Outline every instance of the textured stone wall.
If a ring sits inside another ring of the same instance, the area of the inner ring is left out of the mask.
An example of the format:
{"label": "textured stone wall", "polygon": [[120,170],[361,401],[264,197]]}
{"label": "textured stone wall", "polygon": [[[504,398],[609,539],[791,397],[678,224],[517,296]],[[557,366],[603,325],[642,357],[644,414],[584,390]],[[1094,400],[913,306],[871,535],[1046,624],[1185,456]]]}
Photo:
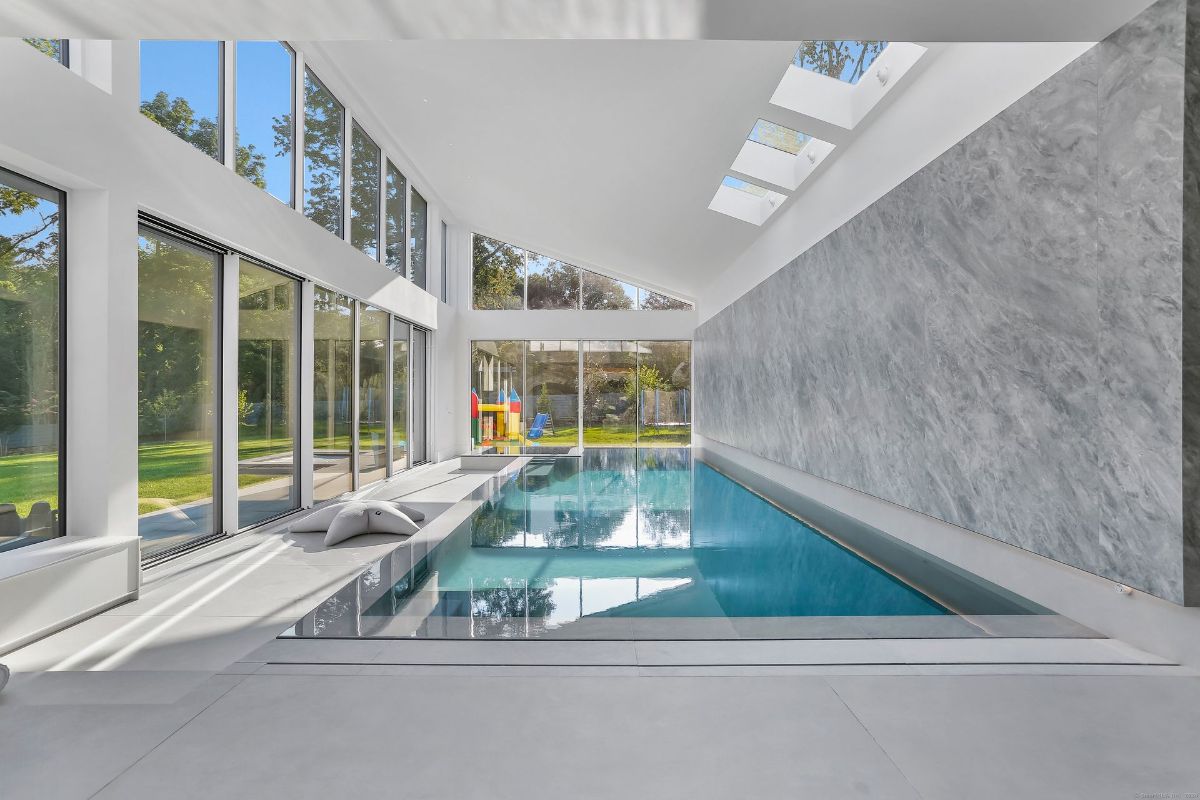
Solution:
{"label": "textured stone wall", "polygon": [[1170,599],[1184,602],[1182,470],[1182,299],[1184,0],[1161,0],[702,326],[696,333],[697,433]]}

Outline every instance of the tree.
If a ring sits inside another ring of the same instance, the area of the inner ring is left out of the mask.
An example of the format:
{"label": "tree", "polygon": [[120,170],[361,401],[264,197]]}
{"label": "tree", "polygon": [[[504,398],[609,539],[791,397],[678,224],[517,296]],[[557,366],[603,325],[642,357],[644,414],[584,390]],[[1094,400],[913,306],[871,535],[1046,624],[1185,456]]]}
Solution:
{"label": "tree", "polygon": [[524,281],[525,260],[523,251],[511,245],[478,234],[473,237],[473,285],[474,307],[478,309],[520,309],[522,305],[522,285]]}
{"label": "tree", "polygon": [[158,422],[163,442],[167,442],[167,436],[171,429],[171,423],[183,408],[183,398],[179,393],[171,389],[164,389],[151,399],[143,399],[142,404],[144,417],[152,418]]}
{"label": "tree", "polygon": [[633,300],[625,291],[622,283],[609,277],[585,271],[583,278],[583,309],[629,309],[633,307]]}
{"label": "tree", "polygon": [[[220,134],[216,120],[208,117],[198,117],[188,101],[181,97],[172,98],[164,91],[160,91],[150,100],[141,102],[141,113],[184,140],[216,159],[220,158],[219,146]],[[265,156],[252,145],[235,147],[235,161],[236,171],[261,188],[266,188],[265,173]]]}
{"label": "tree", "polygon": [[872,60],[882,52],[888,42],[876,41],[842,40],[803,41],[794,58],[794,62],[796,66],[834,78],[853,83],[859,79]]}
{"label": "tree", "polygon": [[660,294],[653,292],[648,292],[641,302],[641,308],[648,310],[690,310],[692,307],[690,303]]}
{"label": "tree", "polygon": [[[335,97],[306,70],[304,88],[305,113],[304,118],[304,214],[332,233],[340,235],[342,223],[342,178],[344,110]],[[273,125],[276,149],[281,155],[290,152],[293,138],[293,121],[290,113],[276,118]]]}
{"label": "tree", "polygon": [[579,307],[580,284],[580,270],[574,266],[530,254],[530,262],[539,259],[543,264],[537,272],[531,271],[528,278],[528,307],[532,309],[573,309]]}

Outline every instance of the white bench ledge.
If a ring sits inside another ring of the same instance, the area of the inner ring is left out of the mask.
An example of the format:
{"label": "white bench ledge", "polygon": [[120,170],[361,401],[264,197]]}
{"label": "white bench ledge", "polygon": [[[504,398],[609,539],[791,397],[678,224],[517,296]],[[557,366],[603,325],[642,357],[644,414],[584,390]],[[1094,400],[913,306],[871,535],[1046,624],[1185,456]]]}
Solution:
{"label": "white bench ledge", "polygon": [[6,610],[0,617],[0,655],[137,596],[140,583],[139,537],[97,537],[67,536],[0,553],[0,607]]}

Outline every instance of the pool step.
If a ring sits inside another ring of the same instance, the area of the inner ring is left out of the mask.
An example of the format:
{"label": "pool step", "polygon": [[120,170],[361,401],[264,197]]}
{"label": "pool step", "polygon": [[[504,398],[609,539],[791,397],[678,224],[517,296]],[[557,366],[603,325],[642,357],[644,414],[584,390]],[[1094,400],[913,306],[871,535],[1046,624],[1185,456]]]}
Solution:
{"label": "pool step", "polygon": [[543,666],[645,667],[690,667],[900,665],[1079,665],[1172,666],[1176,663],[1114,640],[1091,638],[1040,638],[940,639],[677,641],[555,641],[533,640],[501,641],[457,640],[275,640],[244,660],[272,664]]}

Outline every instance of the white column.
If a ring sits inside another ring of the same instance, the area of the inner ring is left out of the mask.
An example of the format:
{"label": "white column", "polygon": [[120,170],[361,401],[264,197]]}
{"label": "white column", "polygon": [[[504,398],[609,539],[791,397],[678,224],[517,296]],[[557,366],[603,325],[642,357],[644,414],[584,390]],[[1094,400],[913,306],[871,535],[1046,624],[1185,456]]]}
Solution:
{"label": "white column", "polygon": [[67,341],[66,436],[66,533],[80,536],[137,535],[138,437],[138,363],[137,359],[138,281],[136,203],[131,196],[102,190],[74,190],[67,194],[66,337]]}
{"label": "white column", "polygon": [[221,385],[219,397],[220,415],[220,442],[221,530],[227,534],[237,533],[238,527],[238,349],[239,257],[233,254],[223,255],[221,315],[220,366]]}
{"label": "white column", "polygon": [[236,102],[236,43],[232,41],[223,41],[222,46],[221,99],[223,116],[222,125],[222,162],[232,170],[236,168],[236,128],[235,124]]}

